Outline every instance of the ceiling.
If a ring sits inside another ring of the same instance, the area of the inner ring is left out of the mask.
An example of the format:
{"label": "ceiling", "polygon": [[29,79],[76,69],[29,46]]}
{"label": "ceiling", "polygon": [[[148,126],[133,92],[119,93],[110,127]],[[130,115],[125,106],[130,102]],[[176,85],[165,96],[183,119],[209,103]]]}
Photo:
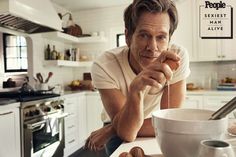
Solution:
{"label": "ceiling", "polygon": [[66,9],[73,12],[75,11],[84,10],[100,8],[115,6],[123,5],[125,4],[129,4],[134,0],[52,0],[52,2],[56,3],[56,4],[61,6]]}

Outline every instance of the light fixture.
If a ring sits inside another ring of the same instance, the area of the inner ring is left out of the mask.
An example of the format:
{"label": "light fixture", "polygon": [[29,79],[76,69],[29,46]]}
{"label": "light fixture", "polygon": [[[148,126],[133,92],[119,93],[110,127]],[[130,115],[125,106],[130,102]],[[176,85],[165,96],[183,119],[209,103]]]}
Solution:
{"label": "light fixture", "polygon": [[69,15],[69,18],[67,22],[66,23],[65,28],[67,28],[71,26],[75,26],[75,24],[73,20],[72,15],[72,14],[68,12],[62,15],[61,13],[58,13],[58,14],[62,21],[64,16],[65,17],[67,15]]}
{"label": "light fixture", "polygon": [[[62,32],[75,36],[80,36],[82,35],[82,31],[81,27],[74,22],[72,18],[72,14],[70,12],[66,12],[66,13],[62,15],[61,13],[58,13],[59,16],[63,22],[62,24],[62,28],[64,31]],[[65,15],[69,15],[69,17],[68,21],[64,22],[66,21],[63,21],[63,17],[67,16]]]}

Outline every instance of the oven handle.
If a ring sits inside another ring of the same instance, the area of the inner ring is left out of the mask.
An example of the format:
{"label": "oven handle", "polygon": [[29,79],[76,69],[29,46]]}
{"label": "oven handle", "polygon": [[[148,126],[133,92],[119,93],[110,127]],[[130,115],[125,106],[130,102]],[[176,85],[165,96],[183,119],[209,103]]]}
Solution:
{"label": "oven handle", "polygon": [[32,130],[36,128],[37,127],[38,127],[43,124],[46,123],[46,120],[41,120],[43,121],[35,122],[37,123],[26,124],[27,129],[31,129]]}
{"label": "oven handle", "polygon": [[55,118],[61,119],[66,117],[70,114],[66,113],[64,113],[59,115]]}
{"label": "oven handle", "polygon": [[[32,130],[36,128],[37,127],[38,127],[43,124],[46,123],[46,120],[44,120],[34,123],[26,124],[27,129],[31,129]],[[66,117],[70,114],[67,113],[64,113],[59,115],[58,115],[54,118],[61,119]]]}

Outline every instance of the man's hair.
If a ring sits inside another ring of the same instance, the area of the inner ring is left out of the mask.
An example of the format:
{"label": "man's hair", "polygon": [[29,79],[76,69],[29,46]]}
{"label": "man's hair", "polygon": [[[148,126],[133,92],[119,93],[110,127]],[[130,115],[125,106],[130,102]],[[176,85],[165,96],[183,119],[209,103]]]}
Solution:
{"label": "man's hair", "polygon": [[178,15],[176,7],[173,1],[174,0],[133,0],[133,3],[128,6],[125,10],[124,13],[124,17],[125,27],[128,31],[128,36],[131,37],[135,31],[138,21],[140,17],[143,12],[158,13],[168,13],[170,20],[170,28],[169,32],[170,36],[170,38],[177,27],[178,21]]}

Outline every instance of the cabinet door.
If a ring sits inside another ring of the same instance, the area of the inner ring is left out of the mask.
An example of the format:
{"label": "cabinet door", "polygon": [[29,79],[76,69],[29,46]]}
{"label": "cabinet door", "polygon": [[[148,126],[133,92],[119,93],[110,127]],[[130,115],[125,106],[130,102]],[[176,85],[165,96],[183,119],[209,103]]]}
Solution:
{"label": "cabinet door", "polygon": [[8,111],[0,111],[0,132],[1,130],[0,139],[0,156],[3,157],[20,157],[20,138],[19,119],[19,111],[10,110]]}
{"label": "cabinet door", "polygon": [[185,99],[185,101],[182,107],[185,108],[194,108],[201,109],[202,107],[203,100],[203,96],[188,95],[187,95]]}
{"label": "cabinet door", "polygon": [[[215,111],[219,109],[233,98],[235,96],[229,96],[215,95],[213,96],[204,96],[204,100],[203,107],[205,109],[213,110]],[[231,118],[233,117],[233,113],[232,113],[228,116]]]}
{"label": "cabinet door", "polygon": [[235,27],[236,25],[236,9],[235,11],[236,5],[236,1],[234,0],[228,0],[224,2],[228,4],[226,5],[229,6],[233,7],[234,11],[233,9],[233,28],[234,26],[233,31],[233,39],[225,39],[221,40],[221,46],[222,44],[221,52],[222,60],[236,60],[236,45],[235,47],[236,39]]}
{"label": "cabinet door", "polygon": [[101,119],[101,114],[103,107],[103,105],[99,94],[95,95],[95,94],[91,95],[87,95],[87,130],[87,135],[89,136],[91,133],[92,132],[102,127],[103,127],[103,123]]}
{"label": "cabinet door", "polygon": [[83,144],[85,141],[87,137],[87,124],[86,109],[86,96],[84,95],[82,95],[78,97],[78,109],[79,107],[78,115],[78,119],[79,127],[78,125],[79,139],[79,144]]}
{"label": "cabinet door", "polygon": [[171,40],[175,43],[179,44],[187,49],[187,50],[189,54],[190,61],[194,61],[195,60],[195,56],[193,50],[193,25],[192,27],[193,21],[193,1],[191,0],[188,0],[184,1],[177,1],[176,4],[178,11],[179,17],[179,21],[178,26],[176,30],[173,35],[172,39]]}
{"label": "cabinet door", "polygon": [[68,96],[64,97],[64,111],[69,114],[65,119],[65,147],[64,152],[65,156],[68,156],[74,152],[78,149],[79,142],[78,121],[78,101],[76,96],[72,95],[73,96]]}
{"label": "cabinet door", "polygon": [[[201,28],[201,22],[203,22],[199,19],[201,19],[200,15],[203,13],[200,13],[200,6],[204,6],[205,4],[205,0],[195,0],[195,12],[194,10],[195,16],[193,16],[194,20],[194,31],[195,33],[194,38],[196,38],[194,44],[194,48],[196,48],[197,52],[196,51],[198,61],[214,61],[219,60],[221,59],[220,50],[220,39],[203,39],[200,37],[204,34],[200,33],[203,31],[203,28]],[[215,34],[217,34],[216,32]]]}

